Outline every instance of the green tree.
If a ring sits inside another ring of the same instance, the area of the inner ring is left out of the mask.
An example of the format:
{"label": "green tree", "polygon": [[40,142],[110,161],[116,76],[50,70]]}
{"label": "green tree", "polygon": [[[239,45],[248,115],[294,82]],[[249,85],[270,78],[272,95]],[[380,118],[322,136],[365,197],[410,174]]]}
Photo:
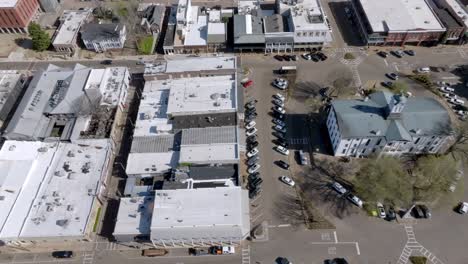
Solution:
{"label": "green tree", "polygon": [[43,51],[47,49],[50,45],[51,41],[50,37],[46,31],[42,30],[40,26],[36,23],[32,22],[28,27],[29,34],[31,37],[33,50],[39,51]]}
{"label": "green tree", "polygon": [[41,26],[34,22],[31,22],[28,27],[28,31],[30,36],[32,37],[36,36],[42,31],[40,27]]}
{"label": "green tree", "polygon": [[407,83],[401,81],[397,81],[397,82],[392,83],[391,87],[390,87],[392,91],[394,91],[396,93],[404,93],[408,91],[408,87]]}
{"label": "green tree", "polygon": [[436,199],[446,192],[451,184],[455,179],[457,172],[457,163],[451,156],[440,156],[430,155],[419,158],[413,171],[413,182],[414,199],[418,201],[432,201]]}
{"label": "green tree", "polygon": [[468,161],[468,125],[465,121],[462,124],[456,127],[452,130],[450,129],[452,128],[444,128],[442,129],[446,132],[452,132],[453,134],[453,142],[451,146],[447,149],[446,153],[451,155],[454,159],[462,161]]}
{"label": "green tree", "polygon": [[357,193],[364,201],[373,202],[379,201],[392,203],[397,206],[406,206],[410,204],[413,198],[411,180],[407,173],[403,168],[400,160],[390,157],[382,157],[377,159],[367,159],[361,167],[353,181],[354,186]]}

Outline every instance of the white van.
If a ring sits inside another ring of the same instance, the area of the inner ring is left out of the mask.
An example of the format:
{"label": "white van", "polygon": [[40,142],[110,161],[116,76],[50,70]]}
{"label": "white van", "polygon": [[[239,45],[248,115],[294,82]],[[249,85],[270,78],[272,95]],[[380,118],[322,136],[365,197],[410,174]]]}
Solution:
{"label": "white van", "polygon": [[420,67],[422,68],[418,68],[417,71],[419,73],[430,73],[430,68],[428,67]]}

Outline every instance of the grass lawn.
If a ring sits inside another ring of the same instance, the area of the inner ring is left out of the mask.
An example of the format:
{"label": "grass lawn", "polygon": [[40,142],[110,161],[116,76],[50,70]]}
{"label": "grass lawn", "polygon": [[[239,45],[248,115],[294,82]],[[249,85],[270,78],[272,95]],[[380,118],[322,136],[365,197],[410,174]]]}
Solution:
{"label": "grass lawn", "polygon": [[141,38],[138,42],[138,50],[139,54],[149,55],[152,54],[153,41],[153,37],[151,36],[146,36],[148,37]]}

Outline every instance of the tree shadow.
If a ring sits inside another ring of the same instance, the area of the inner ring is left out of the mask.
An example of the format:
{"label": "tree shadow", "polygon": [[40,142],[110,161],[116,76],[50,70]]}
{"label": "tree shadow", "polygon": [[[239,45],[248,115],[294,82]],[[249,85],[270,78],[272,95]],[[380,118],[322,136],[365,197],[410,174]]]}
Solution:
{"label": "tree shadow", "polygon": [[286,222],[291,224],[292,227],[298,227],[304,223],[305,219],[303,212],[303,207],[301,201],[297,196],[287,193],[283,193],[276,199],[274,203],[273,214],[278,218]]}
{"label": "tree shadow", "polygon": [[32,50],[32,40],[28,38],[19,38],[15,39],[15,44],[19,47],[23,48],[24,49],[28,49]]}

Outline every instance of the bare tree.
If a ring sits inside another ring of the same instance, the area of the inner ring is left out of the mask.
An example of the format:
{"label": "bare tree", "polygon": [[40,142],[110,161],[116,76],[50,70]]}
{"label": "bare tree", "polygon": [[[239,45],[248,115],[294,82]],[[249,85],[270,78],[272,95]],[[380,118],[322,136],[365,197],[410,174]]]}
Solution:
{"label": "bare tree", "polygon": [[340,96],[344,95],[349,88],[353,85],[353,77],[352,73],[348,68],[344,67],[338,70],[333,72],[329,74],[328,79],[332,87],[332,89],[329,93],[330,96]]}
{"label": "bare tree", "polygon": [[[455,127],[452,132],[453,132],[453,142],[451,146],[447,149],[446,153],[451,155],[454,159],[458,160],[467,161],[468,159],[468,124],[465,122],[459,126]],[[445,129],[448,130],[449,128]]]}
{"label": "bare tree", "polygon": [[296,196],[289,194],[282,194],[275,202],[274,213],[285,222],[289,223],[293,226],[298,226],[305,223],[305,217],[303,213],[303,206],[300,199]]}

